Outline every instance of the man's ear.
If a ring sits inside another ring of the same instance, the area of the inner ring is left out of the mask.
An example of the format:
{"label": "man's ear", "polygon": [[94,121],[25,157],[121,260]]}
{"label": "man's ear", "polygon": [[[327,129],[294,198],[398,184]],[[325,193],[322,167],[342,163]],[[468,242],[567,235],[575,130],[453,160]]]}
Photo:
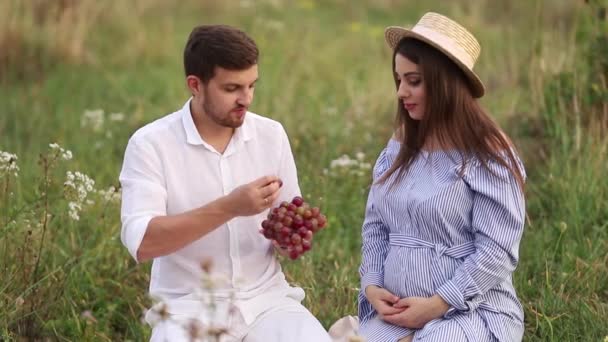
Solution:
{"label": "man's ear", "polygon": [[186,77],[186,84],[190,91],[192,95],[192,96],[196,96],[202,93],[203,87],[203,83],[198,77],[193,75],[190,75]]}

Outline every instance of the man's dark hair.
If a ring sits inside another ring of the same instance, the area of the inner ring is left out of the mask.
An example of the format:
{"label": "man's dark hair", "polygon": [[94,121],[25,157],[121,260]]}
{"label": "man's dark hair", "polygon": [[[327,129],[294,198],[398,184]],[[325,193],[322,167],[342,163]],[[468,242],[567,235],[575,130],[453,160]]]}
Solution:
{"label": "man's dark hair", "polygon": [[259,51],[254,40],[242,31],[233,27],[225,25],[202,25],[194,28],[189,37],[184,50],[184,67],[186,76],[193,75],[198,77],[206,84],[214,75],[215,66],[230,70],[243,70],[257,64]]}

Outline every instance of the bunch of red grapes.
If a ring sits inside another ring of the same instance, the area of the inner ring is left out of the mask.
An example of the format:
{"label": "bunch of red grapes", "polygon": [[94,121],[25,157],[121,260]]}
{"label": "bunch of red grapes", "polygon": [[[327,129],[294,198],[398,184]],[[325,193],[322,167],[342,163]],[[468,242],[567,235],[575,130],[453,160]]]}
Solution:
{"label": "bunch of red grapes", "polygon": [[296,196],[290,202],[284,201],[277,207],[270,210],[267,220],[263,220],[260,232],[268,239],[277,241],[280,247],[286,249],[287,253],[293,261],[311,249],[314,234],[325,227],[327,222],[325,215],[323,215],[318,207],[311,207],[302,197]]}

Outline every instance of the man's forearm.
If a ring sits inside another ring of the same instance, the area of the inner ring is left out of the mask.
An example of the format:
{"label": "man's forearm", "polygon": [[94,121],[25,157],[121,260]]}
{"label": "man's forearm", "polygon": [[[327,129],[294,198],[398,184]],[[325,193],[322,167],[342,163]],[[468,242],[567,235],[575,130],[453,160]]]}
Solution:
{"label": "man's forearm", "polygon": [[149,223],[145,234],[141,244],[137,252],[137,259],[141,262],[157,257],[169,254],[204,236],[236,216],[229,208],[226,197],[222,197],[199,208],[190,211],[175,215],[163,216],[154,217]]}

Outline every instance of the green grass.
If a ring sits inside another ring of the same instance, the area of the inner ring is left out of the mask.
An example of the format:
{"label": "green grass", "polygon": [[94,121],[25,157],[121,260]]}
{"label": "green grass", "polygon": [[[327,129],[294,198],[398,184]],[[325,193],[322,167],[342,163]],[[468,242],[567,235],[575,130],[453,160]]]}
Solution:
{"label": "green grass", "polygon": [[[339,317],[356,314],[361,225],[370,176],[367,170],[362,177],[345,172],[325,172],[334,158],[363,152],[365,162],[372,163],[391,134],[395,94],[390,71],[390,52],[382,40],[384,26],[413,24],[420,15],[429,9],[457,18],[478,36],[483,50],[477,69],[489,90],[482,102],[520,146],[528,170],[528,219],[514,281],[526,313],[526,341],[602,341],[608,334],[608,209],[608,164],[606,132],[600,128],[608,119],[600,75],[601,63],[588,63],[590,43],[597,36],[595,8],[570,1],[451,1],[402,2],[392,1],[230,1],[218,6],[193,2],[168,3],[156,0],[86,2],[75,12],[76,34],[53,35],[62,27],[49,18],[41,25],[31,25],[28,9],[0,14],[0,51],[13,51],[13,55],[0,52],[0,150],[18,155],[19,178],[0,178],[0,339],[9,340],[24,336],[57,340],[145,340],[150,330],[139,321],[143,309],[150,305],[147,293],[149,265],[136,265],[120,242],[119,205],[91,194],[96,203],[86,207],[78,222],[69,219],[62,189],[66,170],[80,170],[95,179],[98,190],[116,185],[126,141],[138,127],[180,107],[187,97],[181,63],[182,48],[193,25],[204,23],[226,23],[241,27],[255,38],[261,49],[260,80],[252,110],[283,122],[290,137],[304,195],[328,214],[330,227],[315,239],[316,247],[299,262],[283,262],[288,278],[306,289],[305,303],[327,327]],[[51,182],[44,183],[44,168],[37,163],[53,141],[72,151],[75,159],[58,162],[46,172]],[[103,109],[107,116],[101,131],[80,125],[84,110]],[[109,122],[109,113],[125,113],[123,122]],[[2,39],[8,32],[19,32],[20,41]],[[95,318],[94,322],[81,314],[88,310]],[[44,228],[45,213],[51,214]]]}

